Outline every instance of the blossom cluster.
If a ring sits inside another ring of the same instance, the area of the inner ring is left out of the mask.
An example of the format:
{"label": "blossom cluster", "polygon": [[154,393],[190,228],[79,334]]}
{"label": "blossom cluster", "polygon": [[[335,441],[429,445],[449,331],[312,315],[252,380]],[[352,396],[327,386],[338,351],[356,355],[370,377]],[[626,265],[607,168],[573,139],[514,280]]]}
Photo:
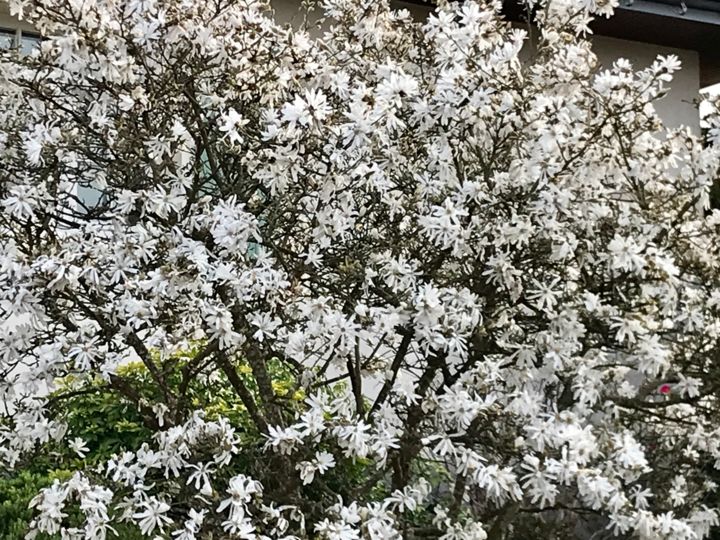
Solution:
{"label": "blossom cluster", "polygon": [[[150,538],[407,538],[423,535],[447,540],[581,536],[589,530],[644,539],[701,540],[718,524],[716,470],[720,463],[720,211],[709,209],[709,189],[720,172],[720,116],[715,109],[707,142],[686,128],[666,129],[654,110],[680,66],[675,56],[660,57],[649,66],[633,66],[625,59],[601,68],[584,34],[592,17],[611,15],[614,1],[537,0],[528,7],[539,34],[532,36],[503,19],[500,1],[443,2],[423,21],[383,0],[323,0],[303,28],[280,25],[265,0],[84,0],[11,0],[11,10],[48,36],[31,56],[0,52],[0,388],[5,410],[0,427],[0,462],[12,468],[56,440],[83,455],[91,449],[64,428],[56,380],[102,381],[123,400],[136,406],[156,437],[44,490],[32,501],[37,513],[32,532],[99,540],[112,537],[117,523],[129,524]],[[250,425],[203,414],[187,396],[192,380],[213,380],[221,374],[242,403]],[[140,360],[152,379],[152,394],[121,375],[117,367]],[[273,387],[271,359],[292,374],[294,401]],[[190,343],[203,345],[178,371],[171,365]]]}

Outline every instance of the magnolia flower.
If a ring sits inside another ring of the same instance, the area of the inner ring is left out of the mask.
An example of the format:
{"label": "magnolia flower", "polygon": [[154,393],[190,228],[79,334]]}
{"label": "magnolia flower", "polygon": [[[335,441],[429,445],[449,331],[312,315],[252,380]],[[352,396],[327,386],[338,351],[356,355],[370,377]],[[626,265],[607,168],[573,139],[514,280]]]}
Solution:
{"label": "magnolia flower", "polygon": [[139,505],[142,511],[134,513],[132,517],[137,520],[142,533],[148,535],[157,528],[162,531],[164,526],[172,522],[170,518],[165,515],[170,509],[170,506],[166,503],[151,497]]}
{"label": "magnolia flower", "polygon": [[303,96],[296,96],[293,102],[284,105],[282,111],[283,119],[292,125],[299,124],[303,126],[307,126],[313,121],[322,121],[328,116],[331,110],[322,91],[318,90],[311,90]]}
{"label": "magnolia flower", "polygon": [[198,511],[190,508],[188,515],[188,519],[185,521],[183,529],[176,530],[172,534],[175,540],[196,540],[196,536],[203,524],[207,512],[206,510]]}
{"label": "magnolia flower", "polygon": [[310,484],[314,480],[314,476],[317,468],[312,462],[304,461],[296,464],[296,469],[299,471],[301,480],[302,480],[303,484]]}
{"label": "magnolia flower", "polygon": [[226,491],[231,496],[222,501],[217,509],[218,512],[222,512],[229,507],[232,521],[233,516],[239,516],[241,517],[245,515],[246,504],[250,502],[251,498],[256,494],[261,493],[262,487],[259,483],[241,474],[232,478]]}
{"label": "magnolia flower", "polygon": [[275,449],[282,454],[291,454],[296,445],[302,444],[301,433],[294,428],[288,428],[286,429],[270,426],[265,447]]}
{"label": "magnolia flower", "polygon": [[301,462],[296,465],[296,469],[300,472],[300,476],[304,484],[310,484],[314,480],[314,476],[317,471],[322,475],[326,473],[331,468],[336,465],[333,455],[327,452],[322,451],[316,453],[314,460]]}
{"label": "magnolia flower", "polygon": [[86,455],[89,449],[85,440],[80,437],[76,437],[68,443],[69,447],[81,458],[85,458]]}
{"label": "magnolia flower", "polygon": [[316,453],[314,462],[317,469],[321,474],[325,474],[330,468],[334,467],[336,463],[333,455],[325,451],[321,451]]}
{"label": "magnolia flower", "polygon": [[245,518],[241,516],[230,517],[230,518],[222,523],[223,530],[225,531],[234,537],[249,540],[253,540],[256,538],[255,529],[249,518]]}
{"label": "magnolia flower", "polygon": [[210,464],[205,464],[200,463],[191,465],[191,468],[195,471],[188,477],[187,484],[193,484],[196,490],[199,490],[201,494],[207,496],[212,495],[212,489],[210,480],[213,470]]}
{"label": "magnolia flower", "polygon": [[230,109],[221,119],[222,123],[219,128],[221,132],[225,132],[231,144],[240,144],[243,142],[243,138],[238,131],[239,127],[240,129],[250,121],[246,119],[234,109]]}

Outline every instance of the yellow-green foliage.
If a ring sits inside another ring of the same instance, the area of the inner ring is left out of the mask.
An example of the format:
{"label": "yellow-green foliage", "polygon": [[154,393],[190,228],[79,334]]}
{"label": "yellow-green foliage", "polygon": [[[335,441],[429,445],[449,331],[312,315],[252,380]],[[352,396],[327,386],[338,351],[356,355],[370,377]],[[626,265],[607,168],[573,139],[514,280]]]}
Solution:
{"label": "yellow-green foliage", "polygon": [[[147,427],[134,404],[121,397],[101,379],[86,380],[71,376],[57,382],[58,388],[53,397],[73,393],[72,397],[56,400],[54,407],[54,413],[68,424],[67,438],[82,437],[90,449],[84,460],[62,445],[49,445],[21,463],[16,471],[0,471],[0,540],[19,540],[23,538],[32,515],[27,505],[41,488],[50,485],[55,478],[62,479],[68,477],[72,471],[105,461],[115,453],[139,448],[143,443],[151,441],[153,431]],[[203,409],[209,418],[227,417],[246,441],[260,440],[244,407],[224,375],[214,372],[211,376],[201,374],[190,383],[187,390],[188,415],[192,410]],[[116,374],[131,384],[151,404],[161,402],[161,394],[143,363],[131,362],[117,368]],[[165,359],[154,353],[153,359],[168,375],[168,382],[172,391],[178,392],[182,376],[182,369],[200,350],[202,344],[196,344]],[[279,361],[269,360],[268,367],[276,396],[294,403],[304,400],[304,393],[298,390],[291,373]],[[242,361],[236,361],[236,369],[252,393],[258,394],[250,366]],[[142,538],[136,531],[123,531],[121,538],[127,540]]]}

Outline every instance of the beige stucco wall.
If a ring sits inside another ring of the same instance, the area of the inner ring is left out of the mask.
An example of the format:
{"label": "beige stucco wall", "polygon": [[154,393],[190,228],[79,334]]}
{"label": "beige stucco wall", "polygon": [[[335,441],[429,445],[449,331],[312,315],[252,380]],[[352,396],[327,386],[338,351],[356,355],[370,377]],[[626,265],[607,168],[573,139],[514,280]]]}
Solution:
{"label": "beige stucco wall", "polygon": [[[662,47],[645,43],[598,36],[592,36],[593,47],[602,67],[610,67],[614,61],[621,57],[629,60],[636,69],[649,66],[658,55],[674,54],[680,58],[683,68],[672,83],[670,93],[656,104],[657,111],[668,127],[689,126],[695,131],[699,131],[699,117],[695,102],[697,100],[700,88],[700,77],[699,54],[694,51]],[[302,18],[298,9],[298,0],[271,0],[278,20],[284,23],[301,24]],[[408,8],[419,19],[425,18],[430,9],[399,1],[394,3],[398,7]]]}
{"label": "beige stucco wall", "polygon": [[699,115],[696,103],[699,97],[700,83],[700,73],[699,56],[697,52],[693,51],[658,46],[645,43],[623,40],[601,36],[594,36],[592,40],[594,50],[601,64],[608,68],[616,60],[621,57],[629,60],[636,69],[649,66],[658,55],[676,55],[682,63],[682,68],[670,85],[670,91],[668,95],[656,103],[656,110],[668,127],[677,127],[681,125],[686,125],[699,132]]}
{"label": "beige stucco wall", "polygon": [[0,0],[0,28],[5,29],[15,29],[19,27],[26,30],[32,30],[31,26],[24,22],[19,21],[13,17],[10,16],[8,7],[6,3]]}

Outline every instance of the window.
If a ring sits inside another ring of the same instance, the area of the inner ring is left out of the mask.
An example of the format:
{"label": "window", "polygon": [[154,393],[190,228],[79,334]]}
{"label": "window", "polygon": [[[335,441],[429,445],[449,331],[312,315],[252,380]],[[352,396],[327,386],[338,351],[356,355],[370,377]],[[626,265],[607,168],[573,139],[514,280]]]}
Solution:
{"label": "window", "polygon": [[39,35],[26,32],[21,32],[20,41],[20,50],[22,54],[30,54],[34,49],[38,48],[41,40],[41,38]]}
{"label": "window", "polygon": [[13,30],[0,29],[0,49],[8,49],[13,48],[16,41],[16,36],[17,32]]}
{"label": "window", "polygon": [[41,38],[39,34],[18,29],[0,28],[0,49],[18,49],[21,54],[28,54],[39,45]]}

